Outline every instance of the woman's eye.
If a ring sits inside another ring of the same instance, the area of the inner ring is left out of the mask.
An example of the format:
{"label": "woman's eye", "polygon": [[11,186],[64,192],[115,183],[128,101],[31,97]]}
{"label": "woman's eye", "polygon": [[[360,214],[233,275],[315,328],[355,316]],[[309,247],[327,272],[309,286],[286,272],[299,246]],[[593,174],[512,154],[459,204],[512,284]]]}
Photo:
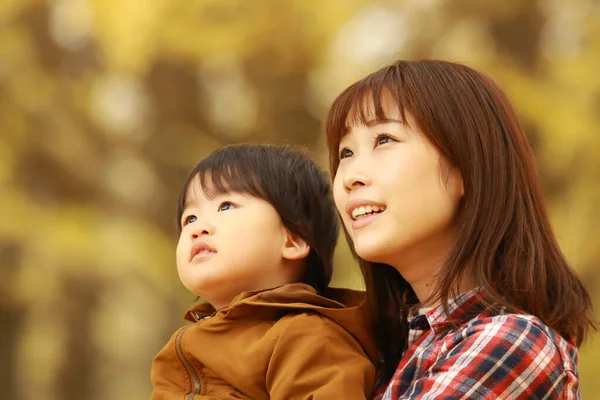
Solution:
{"label": "woman's eye", "polygon": [[383,134],[379,134],[376,138],[376,144],[377,146],[380,145],[393,141],[393,140],[390,136]]}
{"label": "woman's eye", "polygon": [[222,203],[221,203],[218,209],[218,211],[226,211],[235,207],[234,206],[231,202],[224,202]]}
{"label": "woman's eye", "polygon": [[344,148],[340,150],[339,155],[339,159],[341,160],[345,158],[351,157],[353,155],[352,151],[346,148]]}
{"label": "woman's eye", "polygon": [[183,226],[187,225],[196,221],[197,219],[198,218],[194,215],[189,215],[185,217],[183,222]]}

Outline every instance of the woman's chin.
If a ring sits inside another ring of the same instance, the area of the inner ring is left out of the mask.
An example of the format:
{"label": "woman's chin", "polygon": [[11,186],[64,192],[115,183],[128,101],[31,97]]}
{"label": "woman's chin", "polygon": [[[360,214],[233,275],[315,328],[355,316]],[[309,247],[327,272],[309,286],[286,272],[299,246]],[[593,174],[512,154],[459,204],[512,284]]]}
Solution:
{"label": "woman's chin", "polygon": [[378,240],[363,240],[365,239],[355,241],[354,248],[358,256],[363,259],[369,262],[380,263],[388,263],[389,259],[386,248],[385,244]]}

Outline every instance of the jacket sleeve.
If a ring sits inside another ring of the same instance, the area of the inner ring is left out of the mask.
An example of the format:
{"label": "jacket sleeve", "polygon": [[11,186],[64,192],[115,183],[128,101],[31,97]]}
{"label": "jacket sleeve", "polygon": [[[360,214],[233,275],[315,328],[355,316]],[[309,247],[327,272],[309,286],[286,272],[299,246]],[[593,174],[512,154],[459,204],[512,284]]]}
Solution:
{"label": "jacket sleeve", "polygon": [[324,316],[311,314],[287,315],[277,323],[281,328],[267,369],[266,384],[271,400],[286,400],[365,399],[370,397],[375,375],[375,369],[358,341],[345,329]]}

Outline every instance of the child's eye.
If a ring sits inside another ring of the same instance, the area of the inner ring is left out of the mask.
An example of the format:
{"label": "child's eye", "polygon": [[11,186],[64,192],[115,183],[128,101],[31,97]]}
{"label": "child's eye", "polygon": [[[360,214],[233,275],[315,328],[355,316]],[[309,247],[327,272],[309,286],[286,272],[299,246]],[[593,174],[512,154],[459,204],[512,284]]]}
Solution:
{"label": "child's eye", "polygon": [[195,215],[189,215],[184,218],[183,223],[182,225],[184,226],[194,222],[198,219],[197,218]]}
{"label": "child's eye", "polygon": [[344,148],[340,150],[339,154],[339,158],[340,160],[353,156],[353,152],[347,148]]}
{"label": "child's eye", "polygon": [[377,146],[394,141],[394,139],[388,135],[386,134],[378,134],[375,139],[376,145]]}
{"label": "child's eye", "polygon": [[219,205],[218,211],[226,211],[231,209],[235,207],[234,206],[233,203],[226,201]]}

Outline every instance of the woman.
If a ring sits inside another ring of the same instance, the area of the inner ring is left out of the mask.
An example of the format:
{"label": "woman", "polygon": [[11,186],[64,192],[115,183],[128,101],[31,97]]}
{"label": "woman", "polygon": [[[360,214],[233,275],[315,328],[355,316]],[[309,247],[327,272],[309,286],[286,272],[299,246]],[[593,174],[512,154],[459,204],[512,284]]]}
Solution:
{"label": "woman", "polygon": [[374,73],[351,85],[334,101],[327,117],[326,129],[335,198],[352,250],[360,262],[374,319],[374,330],[382,356],[380,393],[384,399],[411,398],[578,398],[577,348],[594,325],[589,294],[566,261],[553,234],[542,199],[531,149],[509,102],[501,90],[490,78],[468,67],[443,61],[399,61]]}

